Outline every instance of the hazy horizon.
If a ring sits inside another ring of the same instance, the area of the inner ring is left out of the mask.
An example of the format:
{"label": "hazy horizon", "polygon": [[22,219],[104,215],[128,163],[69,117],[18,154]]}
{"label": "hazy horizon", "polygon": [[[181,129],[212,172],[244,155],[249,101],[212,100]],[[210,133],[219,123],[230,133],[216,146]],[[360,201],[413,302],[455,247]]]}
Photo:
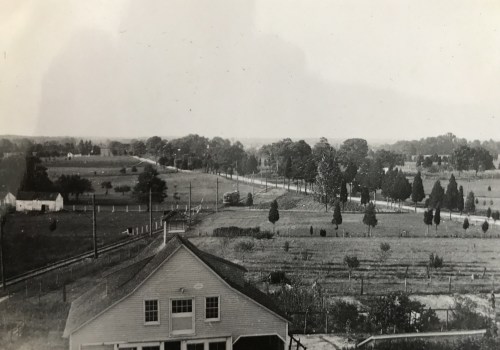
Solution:
{"label": "hazy horizon", "polygon": [[168,1],[153,0],[146,2],[131,0],[48,1],[14,0],[0,4],[0,134],[35,136],[58,136],[102,138],[142,138],[155,135],[181,135],[194,134],[239,139],[316,139],[323,136],[333,140],[358,137],[383,143],[404,139],[416,140],[449,132],[470,140],[498,139],[496,128],[500,114],[500,68],[500,3],[494,1],[474,2],[462,0],[424,1],[359,0],[355,1],[256,0]]}

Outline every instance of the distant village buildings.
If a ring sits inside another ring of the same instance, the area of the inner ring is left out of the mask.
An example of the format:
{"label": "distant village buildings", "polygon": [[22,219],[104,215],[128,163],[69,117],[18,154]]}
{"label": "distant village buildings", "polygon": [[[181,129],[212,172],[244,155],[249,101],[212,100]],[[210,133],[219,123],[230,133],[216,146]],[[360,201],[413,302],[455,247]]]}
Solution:
{"label": "distant village buildings", "polygon": [[176,235],[166,242],[160,251],[136,259],[108,276],[105,281],[72,302],[63,336],[69,338],[70,350],[174,350],[284,350],[288,334],[288,319],[273,303],[270,298],[245,280],[246,268],[200,250],[186,239]]}
{"label": "distant village buildings", "polygon": [[61,194],[56,192],[19,192],[15,201],[16,211],[22,212],[23,211],[59,211],[63,209],[64,203],[63,198]]}

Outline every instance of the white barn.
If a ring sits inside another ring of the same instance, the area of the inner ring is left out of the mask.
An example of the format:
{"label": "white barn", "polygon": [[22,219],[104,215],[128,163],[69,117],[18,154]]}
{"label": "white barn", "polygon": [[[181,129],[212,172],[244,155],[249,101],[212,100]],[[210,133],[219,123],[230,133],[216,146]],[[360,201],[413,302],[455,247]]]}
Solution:
{"label": "white barn", "polygon": [[61,194],[56,192],[19,192],[16,201],[16,211],[58,211],[62,210],[64,205],[63,198]]}
{"label": "white barn", "polygon": [[0,192],[0,206],[7,205],[15,207],[16,203],[16,197],[10,192]]}

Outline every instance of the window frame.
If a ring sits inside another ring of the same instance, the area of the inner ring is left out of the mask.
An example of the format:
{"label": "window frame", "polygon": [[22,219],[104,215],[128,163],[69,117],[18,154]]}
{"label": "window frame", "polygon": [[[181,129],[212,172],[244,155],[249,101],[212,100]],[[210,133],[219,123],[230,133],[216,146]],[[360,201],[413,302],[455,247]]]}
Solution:
{"label": "window frame", "polygon": [[[205,302],[205,310],[204,314],[205,322],[217,322],[221,320],[221,304],[220,299],[221,301],[220,295],[215,295],[213,296],[207,296],[204,298]],[[218,317],[216,318],[208,318],[206,317],[207,309],[207,299],[210,298],[217,298],[217,305]]]}
{"label": "window frame", "polygon": [[[195,327],[196,321],[195,298],[193,297],[188,296],[184,297],[173,297],[169,298],[169,327],[170,335],[192,335],[196,333],[196,329]],[[178,300],[191,300],[192,312],[173,313],[173,302]],[[190,330],[172,330],[173,323],[173,319],[178,318],[186,318],[190,316],[192,321],[191,323],[192,327]]]}
{"label": "window frame", "polygon": [[[161,316],[160,307],[160,302],[158,298],[149,298],[143,300],[143,317],[144,325],[147,326],[156,325],[160,325],[160,314]],[[146,321],[146,302],[148,301],[156,301],[157,305],[157,321]]]}

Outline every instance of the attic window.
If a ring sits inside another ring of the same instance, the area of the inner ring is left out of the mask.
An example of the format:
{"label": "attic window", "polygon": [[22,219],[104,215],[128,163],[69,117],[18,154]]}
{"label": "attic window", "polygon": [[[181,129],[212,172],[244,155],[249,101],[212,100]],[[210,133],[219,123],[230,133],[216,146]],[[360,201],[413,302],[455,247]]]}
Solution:
{"label": "attic window", "polygon": [[206,318],[207,321],[216,321],[220,320],[219,309],[219,298],[220,297],[217,296],[213,297],[207,297],[205,298]]}
{"label": "attic window", "polygon": [[144,308],[145,324],[159,324],[159,320],[158,315],[159,311],[158,302],[157,298],[152,300],[145,300],[144,303]]}

